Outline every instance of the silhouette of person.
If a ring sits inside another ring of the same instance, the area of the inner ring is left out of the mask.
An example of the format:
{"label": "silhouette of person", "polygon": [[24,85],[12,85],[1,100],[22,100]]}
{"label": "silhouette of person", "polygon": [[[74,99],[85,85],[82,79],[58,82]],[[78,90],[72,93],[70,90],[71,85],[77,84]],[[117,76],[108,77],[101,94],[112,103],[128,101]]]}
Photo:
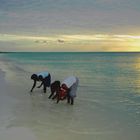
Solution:
{"label": "silhouette of person", "polygon": [[36,86],[37,81],[38,82],[41,82],[40,86],[36,87],[39,88],[42,86],[43,86],[43,90],[45,94],[46,92],[47,87],[50,87],[51,81],[51,77],[50,73],[46,72],[42,72],[37,74],[33,74],[32,73],[31,78],[34,82],[32,87],[30,91],[31,92],[33,92],[33,90]]}
{"label": "silhouette of person", "polygon": [[54,81],[51,85],[51,93],[49,97],[47,98],[52,99],[50,98],[54,99],[57,98],[58,94],[59,96],[60,88],[60,81]]}

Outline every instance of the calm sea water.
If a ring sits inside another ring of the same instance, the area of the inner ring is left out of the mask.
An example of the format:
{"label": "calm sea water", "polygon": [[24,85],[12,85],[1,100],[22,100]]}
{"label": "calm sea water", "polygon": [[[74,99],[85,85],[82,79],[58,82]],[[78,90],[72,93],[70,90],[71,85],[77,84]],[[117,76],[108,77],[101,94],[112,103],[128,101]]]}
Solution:
{"label": "calm sea water", "polygon": [[[38,140],[44,140],[47,138],[50,140],[69,139],[94,140],[140,140],[140,66],[140,53],[1,53],[0,57],[2,60],[1,67],[6,73],[6,81],[10,83],[14,92],[12,96],[18,100],[14,113],[15,118],[10,122],[12,126],[20,126],[30,128],[38,138]],[[67,105],[65,101],[58,104],[48,99],[47,98],[50,92],[49,89],[47,95],[43,95],[39,89],[35,90],[34,94],[30,96],[28,92],[32,86],[32,82],[30,79],[30,74],[43,71],[46,70],[52,74],[52,81],[57,80],[62,81],[66,76],[74,75],[78,77],[80,82],[74,107]]]}

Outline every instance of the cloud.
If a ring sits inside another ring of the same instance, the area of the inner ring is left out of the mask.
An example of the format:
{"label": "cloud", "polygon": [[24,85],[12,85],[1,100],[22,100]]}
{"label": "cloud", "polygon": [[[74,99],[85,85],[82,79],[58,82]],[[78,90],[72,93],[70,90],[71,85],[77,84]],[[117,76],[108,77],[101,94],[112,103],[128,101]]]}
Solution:
{"label": "cloud", "polygon": [[67,41],[67,42],[84,41],[121,41],[119,42],[126,41],[133,41],[140,40],[140,36],[138,35],[119,35],[115,34],[117,35],[100,34],[91,34],[89,35],[85,34],[87,35],[77,34],[69,35],[65,35],[61,34],[63,35],[47,36],[32,36],[18,35],[4,34],[0,34],[0,41],[11,41],[18,40],[16,41],[23,40],[30,40],[37,41],[35,40],[46,41],[50,41],[54,42],[58,41],[59,42],[63,42]]}
{"label": "cloud", "polygon": [[42,33],[47,34],[53,34],[71,32],[75,34],[79,32],[103,32],[107,33],[111,32],[115,32],[119,31],[121,34],[124,33],[133,32],[132,29],[139,30],[140,20],[138,17],[140,16],[140,8],[139,10],[140,1],[136,0],[131,1],[129,0],[71,0],[22,0],[24,1],[18,0],[0,0],[0,15],[1,19],[0,30],[3,33],[29,33],[29,34],[33,33],[42,34]]}

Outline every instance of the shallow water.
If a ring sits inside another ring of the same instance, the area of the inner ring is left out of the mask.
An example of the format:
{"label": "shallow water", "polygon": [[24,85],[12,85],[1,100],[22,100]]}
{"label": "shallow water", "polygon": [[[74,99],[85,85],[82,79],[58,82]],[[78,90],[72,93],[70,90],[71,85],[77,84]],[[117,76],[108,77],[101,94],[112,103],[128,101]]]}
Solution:
{"label": "shallow water", "polygon": [[[2,53],[0,56],[0,67],[5,73],[5,81],[8,85],[8,89],[3,88],[3,92],[7,93],[3,98],[4,102],[1,110],[3,119],[0,119],[0,133],[4,129],[8,133],[12,133],[8,130],[14,130],[11,132],[15,134],[15,128],[19,128],[22,132],[26,127],[25,136],[27,131],[34,137],[38,140],[44,140],[48,139],[51,140],[68,139],[95,140],[140,140],[139,130],[140,132],[140,53]],[[80,81],[80,86],[79,84],[77,95],[74,106],[69,105],[64,101],[58,104],[54,101],[49,100],[48,96],[50,92],[49,88],[46,95],[43,94],[41,89],[35,89],[34,93],[30,96],[29,91],[32,85],[32,81],[30,79],[30,74],[38,72],[44,71],[47,70],[52,74],[52,81],[59,79],[61,82],[66,76],[74,75],[78,77]],[[8,103],[4,103],[7,101],[8,99]]]}

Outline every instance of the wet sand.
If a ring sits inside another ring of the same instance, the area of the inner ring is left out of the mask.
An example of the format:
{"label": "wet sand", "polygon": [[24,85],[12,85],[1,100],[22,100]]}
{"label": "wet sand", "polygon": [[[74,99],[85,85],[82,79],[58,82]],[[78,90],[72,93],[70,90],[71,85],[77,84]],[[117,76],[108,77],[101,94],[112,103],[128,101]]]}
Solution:
{"label": "wet sand", "polygon": [[34,134],[31,129],[25,127],[17,126],[11,123],[16,119],[14,112],[16,110],[16,106],[19,102],[19,100],[11,96],[15,94],[11,86],[7,83],[6,82],[4,78],[6,73],[1,70],[0,71],[0,139],[5,140],[19,140],[17,139],[24,140],[37,140],[36,136]]}

